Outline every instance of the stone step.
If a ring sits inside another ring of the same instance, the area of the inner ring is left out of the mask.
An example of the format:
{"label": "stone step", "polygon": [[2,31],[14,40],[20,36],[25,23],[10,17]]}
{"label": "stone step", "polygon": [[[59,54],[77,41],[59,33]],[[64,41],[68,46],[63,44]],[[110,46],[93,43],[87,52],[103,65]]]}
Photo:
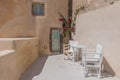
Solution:
{"label": "stone step", "polygon": [[3,50],[1,51],[0,52],[0,57],[3,56],[10,54],[15,52],[15,50]]}
{"label": "stone step", "polygon": [[0,51],[3,50],[15,50],[16,45],[15,47],[16,44],[16,41],[24,41],[33,39],[35,38],[0,38]]}

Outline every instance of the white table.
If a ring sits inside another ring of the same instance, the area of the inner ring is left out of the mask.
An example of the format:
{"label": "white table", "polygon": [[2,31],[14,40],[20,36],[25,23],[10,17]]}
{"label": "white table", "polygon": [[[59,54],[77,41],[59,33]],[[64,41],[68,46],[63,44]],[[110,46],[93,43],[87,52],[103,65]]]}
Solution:
{"label": "white table", "polygon": [[84,45],[71,45],[71,46],[73,49],[74,54],[73,55],[73,59],[74,57],[73,61],[75,62],[75,60],[77,53],[78,49],[84,49],[88,47]]}

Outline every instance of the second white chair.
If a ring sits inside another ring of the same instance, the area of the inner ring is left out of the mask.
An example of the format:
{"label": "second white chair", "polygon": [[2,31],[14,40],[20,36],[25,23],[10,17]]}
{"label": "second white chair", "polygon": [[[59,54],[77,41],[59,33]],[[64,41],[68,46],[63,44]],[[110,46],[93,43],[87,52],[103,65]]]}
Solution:
{"label": "second white chair", "polygon": [[[102,55],[103,51],[103,46],[101,44],[97,44],[97,45],[96,49],[88,49],[85,51],[84,51],[82,59],[83,61],[84,73],[85,77],[89,75],[97,75],[99,79],[101,77],[102,63],[103,57],[103,53]],[[95,72],[92,72],[93,71]]]}
{"label": "second white chair", "polygon": [[67,59],[71,59],[73,62],[75,58],[74,57],[74,53],[76,52],[73,52],[78,50],[72,50],[74,49],[70,46],[74,45],[78,45],[78,41],[70,40],[69,39],[69,44],[65,45],[70,47],[68,48],[70,49],[65,50],[65,54],[67,57]]}

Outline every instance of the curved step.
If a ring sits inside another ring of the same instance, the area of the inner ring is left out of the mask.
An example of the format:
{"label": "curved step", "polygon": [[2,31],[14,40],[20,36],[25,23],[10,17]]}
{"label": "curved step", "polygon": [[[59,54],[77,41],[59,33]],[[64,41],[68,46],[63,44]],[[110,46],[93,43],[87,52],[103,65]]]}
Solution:
{"label": "curved step", "polygon": [[14,50],[4,50],[0,51],[0,57],[3,56],[10,54],[16,51]]}

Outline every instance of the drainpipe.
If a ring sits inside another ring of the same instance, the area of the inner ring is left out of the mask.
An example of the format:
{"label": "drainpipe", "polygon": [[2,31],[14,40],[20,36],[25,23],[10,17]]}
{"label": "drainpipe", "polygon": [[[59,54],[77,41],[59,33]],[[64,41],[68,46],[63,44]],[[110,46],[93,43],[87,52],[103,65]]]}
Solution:
{"label": "drainpipe", "polygon": [[[73,0],[68,0],[68,17],[72,17],[72,6]],[[72,37],[71,33],[69,33],[70,37],[71,40],[72,38]]]}
{"label": "drainpipe", "polygon": [[68,2],[68,17],[72,17],[72,2],[74,1],[70,0]]}

